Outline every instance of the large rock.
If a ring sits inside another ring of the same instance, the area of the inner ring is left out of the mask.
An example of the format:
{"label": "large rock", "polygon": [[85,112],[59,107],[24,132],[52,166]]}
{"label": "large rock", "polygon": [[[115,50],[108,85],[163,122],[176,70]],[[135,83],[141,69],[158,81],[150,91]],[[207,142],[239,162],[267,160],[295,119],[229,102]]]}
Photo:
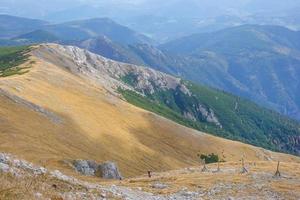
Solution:
{"label": "large rock", "polygon": [[0,163],[0,172],[6,173],[9,172],[10,168],[9,165],[8,165],[4,163]]}
{"label": "large rock", "polygon": [[0,154],[0,163],[4,163],[7,164],[10,158],[7,154],[1,153]]}
{"label": "large rock", "polygon": [[99,165],[98,169],[98,173],[97,175],[103,178],[108,179],[122,179],[122,177],[120,173],[116,164],[112,162],[106,162],[104,163],[100,165]]}
{"label": "large rock", "polygon": [[112,162],[106,162],[102,164],[97,164],[97,163],[93,161],[81,160],[77,160],[73,162],[74,168],[75,166],[76,171],[86,176],[95,176],[100,177],[106,179],[122,179],[122,177],[120,173],[116,164]]}
{"label": "large rock", "polygon": [[95,176],[98,166],[98,164],[97,163],[93,161],[81,160],[75,160],[73,164],[76,170],[77,171],[82,174],[88,176]]}

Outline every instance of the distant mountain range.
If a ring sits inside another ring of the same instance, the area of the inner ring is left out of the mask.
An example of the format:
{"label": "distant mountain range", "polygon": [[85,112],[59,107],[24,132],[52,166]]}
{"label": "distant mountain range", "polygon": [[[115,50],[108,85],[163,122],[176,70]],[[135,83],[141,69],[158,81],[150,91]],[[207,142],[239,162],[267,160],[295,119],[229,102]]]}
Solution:
{"label": "distant mountain range", "polygon": [[300,73],[300,32],[290,30],[282,27],[272,26],[246,25],[227,29],[216,32],[203,34],[197,34],[167,43],[156,47],[152,45],[145,44],[129,45],[125,46],[116,43],[111,40],[100,38],[93,40],[85,41],[75,45],[88,49],[95,53],[102,55],[115,60],[130,63],[149,66],[153,68],[173,75],[180,76],[197,83],[201,83],[227,91],[237,95],[251,99],[258,103],[278,111],[296,119],[300,119],[300,100],[296,95],[300,89],[299,81]]}
{"label": "distant mountain range", "polygon": [[300,84],[299,80],[300,74],[300,32],[292,31],[282,27],[274,26],[265,26],[247,25],[207,34],[199,34],[177,40],[160,46],[160,48],[172,55],[176,55],[181,58],[177,65],[177,69],[180,75],[194,81],[203,83],[249,98],[258,102],[276,109],[285,114],[300,119],[299,104],[300,100],[297,95],[300,89]]}
{"label": "distant mountain range", "polygon": [[[39,2],[31,0],[16,1],[2,0],[1,2],[0,13],[41,19],[55,23],[60,23],[70,21],[87,19],[108,17],[141,33],[142,33],[155,40],[162,43],[195,33],[215,31],[230,27],[248,24],[271,25],[277,25],[287,27],[293,30],[300,30],[300,22],[299,18],[300,8],[298,0],[264,0],[263,2],[258,0],[244,0],[240,1],[232,0],[219,0],[215,1],[207,0],[169,0],[164,2],[156,0],[138,0],[130,1],[112,0],[114,1],[104,0],[100,1],[88,0],[83,1],[79,0],[59,0],[47,1],[43,0]],[[34,9],[27,5],[35,4]]]}
{"label": "distant mountain range", "polygon": [[48,22],[40,20],[24,18],[6,15],[0,15],[0,38],[3,39],[9,39],[17,36],[23,33],[26,33],[41,28],[46,25],[48,24]]}
{"label": "distant mountain range", "polygon": [[128,28],[124,26],[118,24],[111,20],[107,18],[101,18],[68,22],[60,24],[51,24],[47,22],[36,20],[24,18],[15,17],[4,15],[0,15],[0,22],[4,22],[0,26],[0,30],[3,30],[0,34],[0,39],[2,39],[2,43],[6,42],[17,43],[21,44],[41,42],[45,41],[50,42],[68,42],[79,41],[97,37],[106,36],[118,43],[126,45],[131,44],[145,43],[149,43],[153,42],[151,39]]}
{"label": "distant mountain range", "polygon": [[191,80],[195,82],[204,84],[224,90],[231,93],[251,99],[261,104],[297,119],[300,119],[300,100],[296,95],[300,89],[298,77],[300,77],[300,32],[292,31],[283,27],[271,26],[243,25],[239,27],[231,28],[216,32],[203,34],[197,34],[161,45],[158,47],[146,44],[129,45],[125,46],[108,39],[99,38],[95,40],[84,41],[74,45],[91,50],[93,52],[115,60],[130,63],[149,66],[155,69]]}
{"label": "distant mountain range", "polygon": [[[276,26],[245,25],[210,33],[196,34],[157,46],[153,41],[145,36],[118,24],[107,18],[76,21],[52,25],[46,22],[37,23],[37,30],[26,31],[18,36],[12,35],[11,40],[4,37],[0,41],[1,45],[10,45],[52,42],[77,46],[118,61],[140,65],[149,66],[157,70],[185,78],[194,82],[208,85],[252,100],[296,119],[300,119],[300,100],[296,95],[300,90],[298,78],[300,74],[300,52],[300,36],[299,32]],[[11,27],[7,27],[8,33],[2,32],[3,35],[8,35],[12,32],[22,32],[20,27],[15,30]],[[14,19],[14,24],[30,20],[10,17],[10,20]],[[3,20],[8,16],[2,16]]]}
{"label": "distant mountain range", "polygon": [[300,13],[300,9],[292,9],[289,13],[285,13],[279,16],[267,15],[260,13],[253,15],[247,15],[225,14],[214,17],[204,18],[179,18],[179,19],[160,16],[150,15],[140,16],[129,20],[129,22],[119,20],[121,21],[119,22],[128,26],[134,30],[138,30],[148,36],[156,40],[161,44],[193,34],[213,32],[228,28],[240,26],[249,24],[282,26],[296,31],[300,31],[300,25],[299,21],[300,17],[298,13]]}

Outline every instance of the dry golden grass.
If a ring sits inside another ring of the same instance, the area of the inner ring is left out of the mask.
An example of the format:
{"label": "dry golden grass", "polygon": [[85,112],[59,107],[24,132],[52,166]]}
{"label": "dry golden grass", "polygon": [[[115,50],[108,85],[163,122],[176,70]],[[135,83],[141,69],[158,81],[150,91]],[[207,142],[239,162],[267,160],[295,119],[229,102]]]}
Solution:
{"label": "dry golden grass", "polygon": [[[48,174],[40,175],[32,175],[27,176],[19,177],[14,176],[9,173],[5,174],[0,173],[0,200],[30,200],[43,199],[60,200],[67,199],[82,200],[83,196],[85,199],[93,199],[101,196],[101,194],[105,193],[107,198],[114,200],[120,199],[113,196],[108,192],[104,192],[99,189],[92,189],[87,187],[83,185],[67,182],[54,178]],[[68,197],[68,198],[65,197],[68,193],[73,194],[73,198]],[[85,194],[81,196],[79,195],[74,195],[74,193]]]}
{"label": "dry golden grass", "polygon": [[[142,190],[156,194],[171,195],[185,188],[189,191],[202,191],[205,195],[201,198],[206,199],[225,199],[230,196],[247,198],[247,196],[253,196],[257,199],[266,199],[267,191],[278,194],[285,199],[295,200],[300,198],[300,164],[296,163],[281,163],[280,166],[281,177],[279,178],[273,177],[276,171],[277,163],[275,162],[263,161],[264,162],[246,162],[246,166],[250,173],[244,174],[240,174],[241,166],[241,162],[228,162],[220,164],[221,172],[214,172],[217,168],[217,164],[212,164],[207,166],[210,172],[201,172],[202,167],[192,167],[188,169],[164,172],[165,173],[154,173],[153,177],[149,178],[145,175],[137,178],[129,179],[123,182],[119,185],[135,188],[142,188]],[[207,192],[221,184],[222,191],[215,194],[207,195]],[[161,183],[167,185],[168,187],[164,189],[156,189],[151,186],[156,183]],[[231,186],[228,188],[225,186]]]}
{"label": "dry golden grass", "polygon": [[51,178],[49,176],[43,175],[36,176],[16,177],[10,174],[0,174],[0,200],[12,200],[16,199],[20,200],[23,199],[30,200],[34,200],[38,198],[37,193],[43,194],[43,198],[57,199],[60,198],[60,194],[64,192],[79,191],[86,191],[86,189],[82,187],[72,185],[68,183]]}
{"label": "dry golden grass", "polygon": [[250,160],[262,160],[271,156],[276,160],[299,162],[299,158],[283,154],[267,152],[252,146],[215,137],[186,128],[158,116],[135,107],[109,94],[98,85],[76,76],[61,68],[31,57],[34,64],[28,73],[21,76],[14,76],[0,79],[0,88],[44,108],[60,117],[63,122],[59,124],[55,124],[48,118],[33,110],[12,101],[4,96],[0,96],[0,151],[15,154],[27,160],[48,168],[63,170],[67,174],[76,175],[70,167],[64,164],[62,160],[82,159],[95,160],[99,162],[110,160],[117,162],[123,175],[127,177],[144,174],[147,170],[162,171],[190,166],[198,163],[197,152],[224,155],[225,161],[237,161],[244,155]]}

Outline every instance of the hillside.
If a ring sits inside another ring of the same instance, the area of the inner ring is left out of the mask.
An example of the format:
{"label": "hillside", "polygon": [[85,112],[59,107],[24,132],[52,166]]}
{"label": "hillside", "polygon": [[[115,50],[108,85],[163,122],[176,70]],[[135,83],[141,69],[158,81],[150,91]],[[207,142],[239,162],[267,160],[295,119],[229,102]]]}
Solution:
{"label": "hillside", "polygon": [[[108,70],[112,73],[116,70],[120,73],[127,71],[128,67],[133,70],[144,72],[149,70],[135,66],[116,63],[92,54],[87,58],[82,57],[81,51],[73,47],[65,47],[57,45],[42,45],[34,48],[28,61],[18,67],[30,67],[29,72],[21,75],[0,78],[1,94],[0,117],[0,151],[15,154],[31,162],[45,166],[51,169],[61,169],[69,174],[74,172],[62,161],[78,159],[84,159],[95,160],[99,162],[110,160],[117,162],[122,173],[125,177],[143,174],[148,170],[159,171],[179,168],[197,164],[198,160],[197,155],[198,151],[204,154],[214,153],[221,155],[228,161],[237,161],[244,155],[250,160],[267,160],[298,161],[296,157],[271,152],[266,150],[216,137],[181,126],[173,122],[133,106],[119,99],[118,95],[112,94],[122,83],[109,75]],[[100,65],[93,65],[102,68],[102,73],[93,73],[96,68],[91,68],[89,63],[85,68],[82,59],[87,59]],[[171,80],[175,79],[170,76],[150,70],[160,79],[167,77]],[[89,75],[94,74],[98,76],[93,78]],[[124,84],[123,88],[129,87]]]}
{"label": "hillside", "polygon": [[107,37],[102,37],[66,43],[86,49],[92,52],[118,61],[140,65],[148,66],[154,69],[185,78],[194,82],[217,88],[254,101],[259,104],[275,110],[294,119],[299,119],[299,101],[296,96],[299,87],[298,79],[299,71],[298,66],[300,61],[299,57],[300,41],[299,33],[282,27],[272,26],[266,26],[246,25],[233,28],[225,29],[217,32],[202,34],[197,34],[164,44],[158,47],[147,44],[135,44],[125,45],[117,42]]}
{"label": "hillside", "polygon": [[261,105],[277,111],[290,117],[298,120],[300,116],[299,112],[300,106],[297,96],[299,85],[298,81],[300,56],[300,40],[299,32],[276,26],[245,25],[221,30],[216,32],[197,34],[172,41],[157,47],[153,41],[145,36],[105,18],[85,20],[68,22],[60,24],[46,25],[40,29],[8,39],[0,39],[0,45],[8,46],[47,42],[54,42],[66,45],[74,45],[114,60],[139,65],[148,66],[154,69],[190,80],[198,84],[204,84],[251,100]]}
{"label": "hillside", "polygon": [[233,28],[225,29],[217,32],[201,34],[197,34],[170,42],[157,47],[145,44],[139,44],[126,46],[117,44],[113,42],[103,44],[102,42],[94,40],[89,42],[89,45],[73,44],[89,50],[100,55],[123,62],[128,62],[134,64],[148,66],[154,69],[181,77],[199,84],[203,84],[226,91],[245,98],[250,99],[262,105],[275,110],[292,118],[299,119],[299,101],[297,97],[299,86],[298,82],[300,57],[300,36],[299,32],[292,31],[283,27],[269,26],[246,25]]}
{"label": "hillside", "polygon": [[142,43],[149,44],[154,42],[153,40],[125,26],[119,24],[108,18],[97,18],[73,21],[55,24],[51,24],[50,22],[6,15],[0,15],[0,22],[2,22],[0,26],[1,33],[0,34],[0,46],[4,46],[23,45],[41,43],[54,42],[63,44],[76,45],[81,47],[82,43],[87,43],[84,41],[94,40],[98,40],[101,38],[107,38],[117,45],[122,45],[124,46]]}
{"label": "hillside", "polygon": [[273,150],[292,153],[299,154],[299,123],[282,116],[275,112],[265,109],[245,100],[217,90],[197,85],[151,69],[128,64],[120,63],[110,60],[75,47],[54,45],[55,46],[42,46],[36,55],[53,63],[61,65],[79,75],[83,75],[100,83],[108,90],[114,93],[120,92],[128,102],[161,115],[186,126],[230,139],[237,140]]}
{"label": "hillside", "polygon": [[48,24],[48,22],[40,20],[32,19],[25,18],[12,16],[6,15],[1,15],[0,13],[0,39],[9,39],[17,36],[40,28]]}
{"label": "hillside", "polygon": [[[37,30],[20,35],[12,40],[26,40],[27,42],[36,43],[49,42],[49,36],[52,41],[58,41],[61,43],[65,43],[78,42],[85,40],[91,39],[104,36],[116,42],[124,45],[142,43],[151,43],[152,40],[143,35],[138,33],[107,18],[98,18],[94,19],[91,19],[67,22],[59,24],[52,24],[44,26]],[[48,37],[44,38],[46,34]]]}
{"label": "hillside", "polygon": [[175,67],[183,77],[198,83],[203,83],[235,94],[241,96],[249,98],[261,104],[277,110],[284,114],[294,118],[299,119],[299,100],[297,95],[299,88],[299,82],[297,77],[299,77],[300,49],[300,32],[296,32],[282,27],[272,26],[266,26],[246,25],[238,27],[227,29],[212,33],[194,35],[164,44],[160,48],[172,55],[180,55],[181,59],[176,58],[178,63]]}
{"label": "hillside", "polygon": [[114,41],[110,38],[105,36],[100,36],[98,37],[85,40],[70,42],[67,44],[71,45],[76,46],[80,48],[85,49],[89,51],[117,61],[121,61],[127,63],[135,63],[140,65],[144,65],[145,64],[141,58],[140,58],[133,52],[131,50],[127,45],[123,45]]}
{"label": "hillside", "polygon": [[59,42],[60,40],[58,37],[51,33],[47,31],[43,30],[36,30],[31,32],[23,34],[22,34],[12,39],[12,41],[16,41],[16,42],[32,44],[33,43],[53,42]]}

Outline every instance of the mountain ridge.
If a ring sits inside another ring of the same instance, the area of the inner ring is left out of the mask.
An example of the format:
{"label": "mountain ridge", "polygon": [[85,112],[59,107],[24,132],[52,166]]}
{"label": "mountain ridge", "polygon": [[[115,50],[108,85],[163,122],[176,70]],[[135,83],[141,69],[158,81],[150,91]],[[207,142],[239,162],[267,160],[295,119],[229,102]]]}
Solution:
{"label": "mountain ridge", "polygon": [[0,31],[1,29],[0,38],[3,39],[7,39],[18,36],[20,34],[32,31],[41,27],[48,24],[48,22],[41,20],[27,18],[12,16],[10,15],[0,14]]}
{"label": "mountain ridge", "polygon": [[[78,48],[70,46],[63,46],[52,44],[41,46],[36,56],[40,57],[56,64],[63,66],[72,72],[76,74],[85,76],[89,79],[94,80],[113,93],[118,91],[124,92],[127,97],[135,99],[154,106],[163,106],[166,112],[172,110],[173,114],[164,116],[182,124],[204,131],[231,139],[235,139],[253,144],[262,145],[267,148],[283,148],[282,151],[289,149],[297,153],[299,142],[297,122],[284,117],[274,112],[255,105],[255,104],[223,92],[202,86],[198,86],[194,84],[149,68],[146,68],[124,63],[119,63]],[[286,139],[290,137],[291,142],[282,142],[283,137]],[[56,56],[65,56],[65,61]],[[135,93],[139,96],[134,96],[131,92]],[[132,99],[128,99],[130,103]],[[293,146],[285,144],[293,144]]]}
{"label": "mountain ridge", "polygon": [[71,43],[77,41],[85,40],[105,36],[116,42],[124,45],[142,43],[154,43],[154,41],[146,36],[116,22],[108,18],[94,18],[82,20],[75,20],[57,24],[39,20],[17,17],[6,15],[0,15],[0,22],[3,22],[0,28],[3,31],[0,35],[0,39],[5,39],[7,44],[9,42],[21,45],[27,44],[49,42]]}
{"label": "mountain ridge", "polygon": [[[205,154],[214,153],[225,156],[227,161],[239,160],[244,153],[249,160],[279,160],[296,162],[298,157],[280,153],[276,153],[253,146],[216,137],[179,125],[165,118],[136,107],[121,100],[119,96],[113,95],[99,84],[90,78],[86,79],[86,75],[75,74],[59,62],[57,56],[62,58],[68,64],[76,69],[81,62],[80,53],[74,61],[70,52],[60,54],[56,52],[61,52],[55,44],[51,53],[56,64],[38,54],[38,47],[33,47],[29,60],[18,67],[30,67],[28,73],[0,78],[0,97],[1,101],[0,108],[1,117],[0,124],[1,140],[0,147],[1,151],[10,153],[20,156],[28,161],[46,166],[51,169],[58,169],[74,175],[73,169],[65,165],[65,160],[87,159],[102,162],[108,160],[113,160],[117,162],[123,175],[127,177],[143,174],[148,170],[160,171],[185,167],[198,164],[197,151]],[[58,117],[58,121],[51,120],[53,116]]]}
{"label": "mountain ridge", "polygon": [[[250,25],[228,29],[214,33],[201,35],[201,34],[196,35],[176,41],[170,44],[168,51],[172,49],[182,50],[179,54],[187,54],[187,58],[193,61],[189,64],[195,67],[190,67],[184,76],[193,81],[200,82],[246,97],[274,108],[285,114],[298,119],[298,112],[297,99],[295,96],[298,90],[298,84],[295,78],[298,72],[297,65],[300,62],[299,51],[300,32],[295,32],[281,27],[271,26],[257,26]],[[191,70],[195,74],[200,74],[200,67],[202,73],[215,77],[217,81],[213,82],[203,76],[197,77],[192,75]],[[188,48],[183,52],[184,48],[178,47],[182,44]],[[199,44],[201,40],[205,44]],[[269,83],[263,80],[269,79]]]}
{"label": "mountain ridge", "polygon": [[[196,83],[203,84],[223,90],[245,98],[251,99],[260,104],[269,108],[274,109],[290,117],[297,119],[299,118],[299,107],[296,95],[298,88],[298,82],[296,78],[298,73],[297,64],[300,62],[299,57],[300,38],[299,33],[282,27],[276,26],[243,25],[238,27],[230,28],[216,32],[199,34],[181,39],[156,47],[152,45],[142,44],[132,45],[126,46],[118,44],[112,41],[108,43],[101,41],[92,41],[92,47],[85,45],[85,42],[72,44],[92,51],[93,52],[118,61],[147,66],[157,70],[161,71],[190,80]],[[269,79],[269,82],[263,81],[262,74]],[[271,74],[275,75],[273,78]]]}

